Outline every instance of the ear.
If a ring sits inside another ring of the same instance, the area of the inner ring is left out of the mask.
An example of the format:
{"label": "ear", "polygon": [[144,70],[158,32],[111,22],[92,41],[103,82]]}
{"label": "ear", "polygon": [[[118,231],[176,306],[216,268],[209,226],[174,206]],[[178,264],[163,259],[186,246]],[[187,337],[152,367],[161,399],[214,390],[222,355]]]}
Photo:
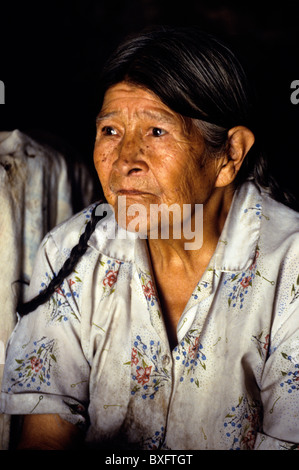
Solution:
{"label": "ear", "polygon": [[243,126],[238,126],[230,129],[228,132],[228,149],[227,154],[222,159],[218,170],[218,174],[215,185],[217,187],[223,187],[228,185],[233,182],[247,154],[254,143],[255,139],[254,135],[251,130]]}

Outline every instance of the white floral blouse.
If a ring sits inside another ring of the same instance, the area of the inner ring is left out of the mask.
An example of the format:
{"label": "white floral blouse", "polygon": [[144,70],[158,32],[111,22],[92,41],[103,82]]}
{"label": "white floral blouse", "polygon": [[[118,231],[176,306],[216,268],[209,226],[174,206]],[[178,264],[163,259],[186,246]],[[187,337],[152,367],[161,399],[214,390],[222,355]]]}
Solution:
{"label": "white floral blouse", "polygon": [[[297,449],[299,442],[299,215],[260,192],[253,183],[248,182],[236,193],[216,250],[208,268],[195,289],[182,315],[177,328],[178,344],[171,352],[148,256],[146,240],[108,236],[116,226],[113,217],[98,225],[90,240],[88,249],[74,271],[48,302],[20,320],[11,337],[3,380],[2,411],[9,414],[56,413],[85,427],[87,444],[90,448],[193,449]],[[41,290],[66,259],[82,232],[91,212],[91,207],[51,231],[41,245],[28,297]]]}

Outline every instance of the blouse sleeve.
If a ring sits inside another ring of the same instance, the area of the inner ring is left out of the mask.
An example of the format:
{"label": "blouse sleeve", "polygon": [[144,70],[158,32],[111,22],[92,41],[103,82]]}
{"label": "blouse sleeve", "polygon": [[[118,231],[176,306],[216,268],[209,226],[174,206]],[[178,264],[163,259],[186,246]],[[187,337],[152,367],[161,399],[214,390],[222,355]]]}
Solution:
{"label": "blouse sleeve", "polygon": [[[80,335],[81,319],[78,304],[78,296],[69,279],[66,279],[49,300],[34,311],[19,319],[8,344],[2,385],[1,406],[1,411],[7,414],[57,413],[74,424],[84,424],[88,402],[88,388],[90,368],[82,349]],[[54,274],[61,266],[68,254],[59,251],[51,235],[48,235],[42,243],[38,253],[29,290],[29,298],[34,296],[47,285]]]}
{"label": "blouse sleeve", "polygon": [[[287,262],[286,271],[289,276],[282,276],[280,290],[277,297],[276,314],[274,319],[270,345],[269,355],[264,367],[261,384],[261,397],[263,405],[263,428],[261,433],[257,436],[255,448],[260,450],[267,449],[299,449],[299,443],[299,318],[299,285],[298,266],[296,260],[296,266],[290,266]],[[293,259],[298,260],[298,256]]]}

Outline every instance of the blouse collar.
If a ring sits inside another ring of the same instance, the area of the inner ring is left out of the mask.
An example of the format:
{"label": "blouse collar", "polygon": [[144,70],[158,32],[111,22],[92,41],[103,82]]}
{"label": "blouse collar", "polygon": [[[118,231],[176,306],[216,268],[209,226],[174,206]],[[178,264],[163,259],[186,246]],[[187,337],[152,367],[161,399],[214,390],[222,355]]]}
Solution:
{"label": "blouse collar", "polygon": [[[262,197],[260,191],[254,183],[250,182],[246,182],[235,192],[231,206],[215,251],[208,268],[225,272],[246,270],[252,263],[254,259],[259,238],[262,213]],[[142,271],[147,271],[149,264],[149,258],[146,240],[139,238],[136,234],[126,231],[118,226],[111,210],[109,216],[105,217],[97,226],[88,243],[91,247],[105,255],[121,262],[125,262],[136,263]]]}

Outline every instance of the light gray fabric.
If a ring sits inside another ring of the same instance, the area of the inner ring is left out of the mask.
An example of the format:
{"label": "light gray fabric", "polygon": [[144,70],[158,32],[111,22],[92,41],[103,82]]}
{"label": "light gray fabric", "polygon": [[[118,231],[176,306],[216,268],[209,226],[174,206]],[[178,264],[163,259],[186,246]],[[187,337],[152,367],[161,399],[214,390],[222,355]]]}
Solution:
{"label": "light gray fabric", "polygon": [[[30,278],[37,249],[44,235],[52,228],[72,216],[74,212],[73,203],[73,195],[76,191],[82,201],[83,207],[91,203],[94,191],[94,185],[87,169],[81,164],[68,165],[64,156],[51,148],[40,144],[18,130],[10,132],[0,132],[0,271],[1,275],[0,290],[0,384],[1,386],[5,358],[4,351],[8,340],[16,321],[16,307],[19,297],[23,296]],[[9,418],[0,414],[0,449],[6,449],[8,445],[9,427]]]}

